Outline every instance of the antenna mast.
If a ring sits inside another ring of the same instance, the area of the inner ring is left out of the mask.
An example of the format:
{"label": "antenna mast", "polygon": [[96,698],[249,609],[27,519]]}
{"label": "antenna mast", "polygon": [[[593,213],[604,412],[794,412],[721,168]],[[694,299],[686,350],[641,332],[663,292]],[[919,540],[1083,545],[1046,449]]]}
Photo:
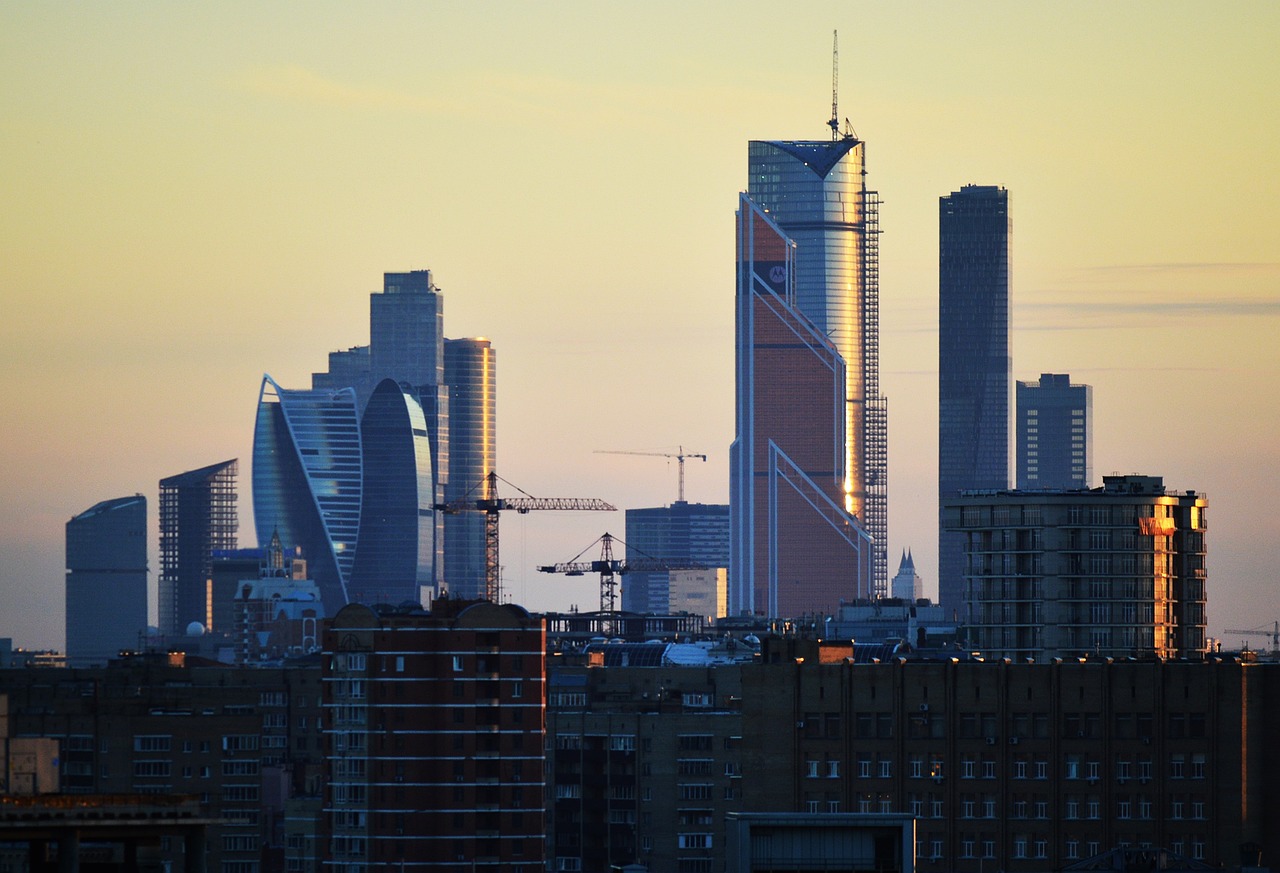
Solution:
{"label": "antenna mast", "polygon": [[831,117],[828,123],[831,129],[833,141],[839,139],[838,96],[838,31],[833,30],[832,80],[832,102]]}

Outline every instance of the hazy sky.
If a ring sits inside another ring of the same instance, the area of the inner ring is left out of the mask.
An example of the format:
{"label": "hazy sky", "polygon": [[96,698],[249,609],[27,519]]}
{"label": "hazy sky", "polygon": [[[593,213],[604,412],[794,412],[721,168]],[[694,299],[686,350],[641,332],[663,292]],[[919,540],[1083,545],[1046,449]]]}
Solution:
{"label": "hazy sky", "polygon": [[[101,499],[143,492],[154,528],[159,478],[235,456],[241,458],[241,544],[253,545],[249,455],[257,390],[264,371],[288,387],[306,387],[328,351],[368,342],[368,296],[386,271],[431,268],[445,295],[446,335],[490,337],[499,355],[499,474],[536,496],[597,496],[623,507],[660,505],[676,498],[676,468],[662,459],[593,454],[598,449],[706,452],[687,469],[689,500],[725,503],[733,414],[733,210],[745,180],[748,139],[825,138],[830,110],[832,29],[840,30],[840,111],[868,144],[869,185],[881,193],[881,372],[890,407],[890,573],[909,546],[931,594],[936,591],[937,198],[967,183],[1007,186],[1012,208],[1014,378],[1064,371],[1095,386],[1095,471],[1161,474],[1170,486],[1209,494],[1209,631],[1280,620],[1280,439],[1280,176],[1274,163],[1280,135],[1280,4],[1273,2],[682,3],[3,3],[0,18],[0,634],[27,648],[63,646],[64,522]],[[622,515],[535,513],[502,521],[502,561],[512,598],[534,609],[596,608],[596,582],[536,574],[536,564],[567,560],[606,530],[623,535]]]}

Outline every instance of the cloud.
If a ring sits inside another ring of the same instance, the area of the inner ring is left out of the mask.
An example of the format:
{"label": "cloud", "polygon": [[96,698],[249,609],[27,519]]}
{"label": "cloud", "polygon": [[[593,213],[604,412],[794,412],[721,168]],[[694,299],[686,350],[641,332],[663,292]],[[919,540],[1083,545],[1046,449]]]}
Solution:
{"label": "cloud", "polygon": [[373,110],[418,113],[438,112],[448,107],[447,102],[392,89],[351,85],[328,78],[306,68],[293,65],[254,68],[237,77],[234,84],[237,88],[259,95],[292,102],[332,107],[349,110]]}

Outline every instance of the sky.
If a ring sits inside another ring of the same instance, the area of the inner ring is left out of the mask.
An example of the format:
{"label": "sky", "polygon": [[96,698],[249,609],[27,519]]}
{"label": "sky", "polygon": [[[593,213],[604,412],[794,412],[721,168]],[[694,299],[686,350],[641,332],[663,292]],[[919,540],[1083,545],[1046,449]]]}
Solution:
{"label": "sky", "polygon": [[[600,497],[621,508],[662,505],[676,499],[676,462],[597,450],[706,453],[686,466],[689,501],[728,502],[728,447],[733,438],[733,221],[750,139],[822,139],[829,135],[833,30],[839,30],[839,113],[867,143],[868,185],[881,193],[881,383],[889,399],[890,575],[908,547],[931,595],[936,593],[937,199],[967,183],[1004,185],[1011,201],[1013,378],[1061,372],[1094,386],[1095,485],[1110,471],[1163,475],[1168,486],[1209,495],[1209,633],[1280,621],[1280,514],[1269,506],[1280,494],[1280,177],[1274,159],[1280,136],[1280,5],[1273,2],[741,2],[119,3],[3,3],[0,13],[0,634],[29,649],[63,647],[64,523],[101,499],[144,493],[154,529],[160,478],[238,456],[241,545],[254,545],[250,468],[255,401],[263,372],[287,387],[305,388],[330,351],[368,342],[368,299],[386,271],[431,269],[445,296],[445,335],[489,337],[498,352],[498,474],[535,497]],[[595,609],[596,581],[537,574],[535,566],[571,559],[605,531],[624,535],[622,514],[538,512],[502,520],[501,561],[509,597],[534,610]]]}

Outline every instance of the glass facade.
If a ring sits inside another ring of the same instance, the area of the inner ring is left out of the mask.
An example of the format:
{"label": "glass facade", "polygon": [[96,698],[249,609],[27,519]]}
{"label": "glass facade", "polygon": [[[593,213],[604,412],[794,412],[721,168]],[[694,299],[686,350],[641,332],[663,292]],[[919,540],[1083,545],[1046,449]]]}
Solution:
{"label": "glass facade", "polygon": [[[939,270],[939,498],[945,501],[965,489],[1006,489],[1009,485],[1009,409],[1011,385],[1011,361],[1009,347],[1009,216],[1006,190],[993,186],[966,186],[940,199]],[[964,542],[958,533],[946,531],[939,520],[939,602],[945,609],[959,610],[964,606],[963,565]]]}
{"label": "glass facade", "polygon": [[236,549],[238,527],[236,481],[239,463],[234,459],[162,479],[159,484],[160,541],[159,616],[161,632],[172,635],[182,635],[193,621],[207,628],[212,621],[207,582],[211,575],[213,550]]}
{"label": "glass facade", "polygon": [[362,488],[362,462],[361,439],[355,389],[283,390],[268,376],[264,376],[258,405],[252,471],[255,526],[260,543],[265,545],[277,531],[286,551],[300,546],[310,575],[320,589],[327,614],[332,615],[346,603],[359,532]]}
{"label": "glass facade", "polygon": [[[678,501],[667,507],[628,509],[625,514],[627,558],[649,558],[667,561],[698,563],[710,568],[727,567],[729,563],[729,506],[701,504]],[[627,612],[666,614],[670,609],[668,572],[635,572],[624,574],[622,588],[622,609]]]}
{"label": "glass facade", "polygon": [[1092,387],[1085,384],[1072,384],[1068,374],[1042,374],[1038,382],[1016,382],[1016,482],[1019,490],[1054,489],[1087,489],[1092,483]]}
{"label": "glass facade", "polygon": [[435,488],[425,416],[415,396],[406,386],[386,378],[374,390],[362,416],[360,438],[363,467],[358,544],[348,587],[349,601],[370,604],[420,603],[420,586],[433,586],[435,546]]}
{"label": "glass facade", "polygon": [[796,247],[769,214],[743,193],[738,210],[736,330],[736,437],[731,449],[730,574],[729,613],[792,617],[833,610],[841,599],[869,596],[871,551],[868,535],[846,508],[846,373],[844,360],[830,339],[797,307],[794,286]]}
{"label": "glass facade", "polygon": [[139,645],[139,635],[147,626],[147,523],[146,498],[140,494],[101,502],[72,518],[66,525],[66,650],[68,666],[77,667],[104,664],[124,649],[136,649]]}
{"label": "glass facade", "polygon": [[[470,495],[477,498],[483,494],[482,484],[496,464],[496,353],[488,339],[478,338],[445,339],[444,352],[444,378],[448,387],[449,431],[448,483],[444,490],[446,502],[462,501]],[[478,511],[459,511],[444,515],[444,582],[454,596],[476,598],[485,597],[485,513]]]}
{"label": "glass facade", "polygon": [[887,595],[887,405],[879,390],[878,337],[878,198],[865,184],[865,144],[850,136],[829,141],[752,141],[748,147],[748,195],[771,216],[795,245],[794,304],[833,344],[845,365],[843,470],[847,479],[842,483],[844,508],[856,515],[874,538],[871,590]]}

